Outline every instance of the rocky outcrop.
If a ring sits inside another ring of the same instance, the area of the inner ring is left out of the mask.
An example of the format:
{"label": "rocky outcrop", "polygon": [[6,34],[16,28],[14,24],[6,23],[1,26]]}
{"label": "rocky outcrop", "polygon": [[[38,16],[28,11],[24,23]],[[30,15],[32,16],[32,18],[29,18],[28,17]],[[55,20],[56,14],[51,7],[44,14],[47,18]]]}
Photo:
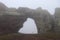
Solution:
{"label": "rocky outcrop", "polygon": [[7,11],[10,12],[16,12],[18,10],[15,8],[8,8]]}
{"label": "rocky outcrop", "polygon": [[24,7],[20,8],[17,10],[17,12],[25,14],[28,18],[33,18],[34,19],[37,26],[38,31],[39,35],[40,33],[44,33],[51,30],[52,28],[52,16],[51,18],[52,14],[51,16],[47,10],[40,9],[42,8],[38,9],[35,9],[35,10],[27,8],[22,8]]}
{"label": "rocky outcrop", "polygon": [[60,32],[60,8],[56,8],[55,11],[55,15],[54,13],[55,19],[55,29],[54,27],[55,31],[56,32]]}
{"label": "rocky outcrop", "polygon": [[[0,6],[0,34],[3,34],[4,33],[5,34],[5,33],[14,33],[14,32],[18,32],[19,29],[20,29],[21,27],[23,27],[23,23],[26,21],[27,18],[33,18],[35,21],[37,26],[38,32],[40,34],[40,33],[44,33],[48,31],[51,31],[51,29],[53,29],[53,27],[52,26],[54,24],[52,20],[52,15],[50,15],[50,13],[48,11],[40,8],[37,8],[37,9],[30,9],[25,7],[19,7],[18,9],[15,9],[15,8],[7,8],[4,4],[0,3],[1,6]],[[3,10],[1,11],[1,10]],[[5,10],[5,11],[4,11]],[[2,11],[3,11],[3,12]],[[2,13],[1,13],[2,12]]]}
{"label": "rocky outcrop", "polygon": [[[53,18],[51,18],[52,14],[51,16],[47,10],[42,10],[42,12],[38,12],[41,14],[39,16],[37,15],[38,16],[33,19],[35,20],[37,27],[39,35],[40,33],[44,33],[47,32],[52,29],[52,23],[51,25],[52,21],[51,19]],[[38,13],[37,11],[36,15]]]}
{"label": "rocky outcrop", "polygon": [[10,33],[14,33],[18,32],[19,29],[23,27],[23,23],[26,21],[26,17],[24,16],[22,16],[18,15],[20,16],[16,15],[2,15],[4,16],[0,16],[0,34],[5,34]]}
{"label": "rocky outcrop", "polygon": [[0,13],[2,11],[6,11],[7,9],[7,8],[4,4],[0,2]]}
{"label": "rocky outcrop", "polygon": [[[27,20],[26,19],[25,15],[20,15],[20,13],[18,13],[17,14],[16,9],[12,8],[6,8],[6,6],[4,4],[0,3],[0,34],[3,34],[14,33],[18,32],[19,29],[23,27],[23,23]],[[12,11],[12,9],[13,9],[13,10]]]}

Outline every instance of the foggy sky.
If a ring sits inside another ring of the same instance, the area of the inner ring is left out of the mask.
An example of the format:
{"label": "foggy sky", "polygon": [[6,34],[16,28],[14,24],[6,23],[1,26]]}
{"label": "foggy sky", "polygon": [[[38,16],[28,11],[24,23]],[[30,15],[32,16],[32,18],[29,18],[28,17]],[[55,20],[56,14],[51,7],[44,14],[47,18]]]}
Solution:
{"label": "foggy sky", "polygon": [[42,7],[43,9],[47,9],[52,15],[54,13],[54,9],[57,7],[60,7],[60,0],[0,0],[0,2],[2,2],[9,7],[16,7],[14,8],[23,7],[28,7],[34,9],[39,8],[37,7]]}
{"label": "foggy sky", "polygon": [[37,34],[38,32],[37,33],[37,28],[35,22],[32,18],[26,18],[28,19],[24,22],[23,27],[24,28],[21,28],[18,32],[24,33],[27,34]]}

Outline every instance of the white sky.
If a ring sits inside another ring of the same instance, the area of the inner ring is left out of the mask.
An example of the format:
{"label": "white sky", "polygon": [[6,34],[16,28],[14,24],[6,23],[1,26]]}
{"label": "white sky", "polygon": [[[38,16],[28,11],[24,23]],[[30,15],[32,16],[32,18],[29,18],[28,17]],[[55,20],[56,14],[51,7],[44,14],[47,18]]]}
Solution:
{"label": "white sky", "polygon": [[28,7],[34,9],[38,7],[42,7],[43,9],[47,9],[52,15],[54,13],[54,9],[57,7],[60,7],[60,0],[0,0],[0,2],[2,2],[9,7],[17,7],[15,8],[22,7]]}
{"label": "white sky", "polygon": [[27,18],[26,22],[24,22],[23,27],[24,28],[21,28],[18,32],[24,33],[27,34],[37,34],[38,32],[37,33],[37,28],[35,22],[32,18]]}

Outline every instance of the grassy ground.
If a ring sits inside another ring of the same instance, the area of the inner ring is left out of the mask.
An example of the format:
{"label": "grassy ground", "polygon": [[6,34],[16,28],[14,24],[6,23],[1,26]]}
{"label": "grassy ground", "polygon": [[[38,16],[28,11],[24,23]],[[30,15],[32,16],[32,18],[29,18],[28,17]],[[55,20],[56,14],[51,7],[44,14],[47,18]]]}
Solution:
{"label": "grassy ground", "polygon": [[14,34],[9,34],[1,36],[0,35],[0,40],[60,40],[60,33],[50,33],[38,34],[32,34],[34,35],[30,34],[25,34],[13,33]]}

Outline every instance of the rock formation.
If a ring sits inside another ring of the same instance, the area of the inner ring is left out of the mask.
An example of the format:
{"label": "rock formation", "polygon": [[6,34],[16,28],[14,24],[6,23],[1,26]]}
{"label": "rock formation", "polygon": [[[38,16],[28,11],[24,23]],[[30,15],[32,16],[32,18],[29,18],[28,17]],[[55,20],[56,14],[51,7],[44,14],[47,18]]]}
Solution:
{"label": "rock formation", "polygon": [[60,32],[60,8],[56,8],[55,11],[55,15],[54,13],[55,19],[55,27],[54,28],[56,32]]}
{"label": "rock formation", "polygon": [[4,4],[0,3],[0,34],[3,34],[14,33],[18,32],[19,29],[23,27],[23,23],[26,21],[26,17],[23,15],[21,15],[15,11],[15,10],[14,8],[12,12],[11,10],[13,9],[9,8],[6,8],[6,6]]}
{"label": "rock formation", "polygon": [[17,12],[25,14],[28,18],[33,18],[35,20],[37,27],[39,35],[40,33],[44,33],[52,29],[52,23],[51,25],[52,21],[52,16],[51,18],[52,14],[51,16],[47,10],[40,9],[42,8],[38,9],[35,9],[35,10],[27,8],[21,7],[17,10]]}
{"label": "rock formation", "polygon": [[[5,4],[0,3],[1,6],[0,7],[0,34],[11,33],[19,32],[18,31],[19,29],[23,27],[23,23],[25,22],[27,18],[33,18],[35,20],[37,27],[39,35],[40,33],[44,33],[50,31],[52,31],[50,30],[54,28],[52,26],[53,24],[52,15],[50,15],[50,13],[46,10],[44,10],[40,8],[35,9],[31,9],[24,7],[20,7],[17,9],[13,8],[9,8],[4,5]],[[2,14],[1,12],[2,10],[3,12]],[[4,12],[4,10],[5,10],[5,11]]]}
{"label": "rock formation", "polygon": [[23,23],[26,21],[26,17],[22,16],[18,15],[20,16],[16,15],[2,15],[4,16],[0,16],[0,34],[13,33],[17,33],[19,29],[23,27]]}
{"label": "rock formation", "polygon": [[0,13],[2,11],[6,11],[7,9],[7,8],[4,4],[0,2]]}

